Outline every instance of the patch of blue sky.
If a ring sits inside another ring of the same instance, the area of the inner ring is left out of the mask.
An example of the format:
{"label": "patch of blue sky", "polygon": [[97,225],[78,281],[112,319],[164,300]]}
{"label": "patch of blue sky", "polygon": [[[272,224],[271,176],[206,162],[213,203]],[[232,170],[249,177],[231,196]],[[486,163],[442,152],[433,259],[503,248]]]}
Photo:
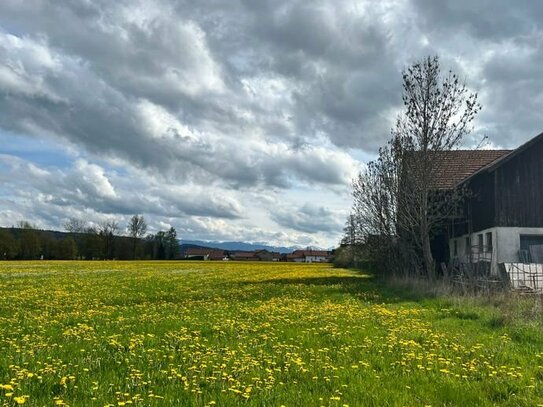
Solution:
{"label": "patch of blue sky", "polygon": [[32,162],[40,166],[51,167],[55,167],[61,169],[71,167],[74,159],[74,154],[58,142],[48,139],[39,139],[35,137],[20,135],[0,130],[0,154],[5,154],[15,156],[24,160]]}
{"label": "patch of blue sky", "polygon": [[[54,168],[64,170],[73,167],[74,161],[78,158],[83,158],[102,167],[108,172],[114,171],[118,176],[128,176],[128,171],[121,166],[113,165],[107,160],[97,157],[88,156],[85,151],[69,147],[61,140],[46,138],[39,139],[35,137],[22,135],[4,131],[0,129],[0,154],[11,155],[32,163],[40,167]],[[0,165],[0,169],[5,168]]]}
{"label": "patch of blue sky", "polygon": [[365,150],[357,149],[347,149],[347,151],[353,158],[361,163],[361,169],[369,162],[375,160],[377,157],[377,152],[366,152]]}

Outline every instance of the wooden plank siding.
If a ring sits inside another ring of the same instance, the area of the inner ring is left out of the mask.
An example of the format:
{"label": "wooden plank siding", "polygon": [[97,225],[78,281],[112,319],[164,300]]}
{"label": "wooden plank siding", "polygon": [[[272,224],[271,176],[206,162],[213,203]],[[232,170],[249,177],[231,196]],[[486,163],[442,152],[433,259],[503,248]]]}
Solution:
{"label": "wooden plank siding", "polygon": [[452,236],[458,236],[468,233],[472,233],[492,227],[543,227],[543,137],[538,137],[535,142],[502,163],[487,171],[481,171],[470,179],[467,183],[472,195],[469,199],[464,210],[465,214],[465,221],[461,221],[452,228]]}
{"label": "wooden plank siding", "polygon": [[495,169],[496,196],[495,201],[496,213],[495,222],[496,226],[537,227],[543,227],[543,137],[538,142],[520,153],[499,167]]}
{"label": "wooden plank siding", "polygon": [[480,176],[474,177],[469,186],[472,195],[469,201],[470,206],[469,211],[470,227],[465,233],[481,230],[495,226],[496,213],[495,196],[495,187],[493,174],[483,173]]}

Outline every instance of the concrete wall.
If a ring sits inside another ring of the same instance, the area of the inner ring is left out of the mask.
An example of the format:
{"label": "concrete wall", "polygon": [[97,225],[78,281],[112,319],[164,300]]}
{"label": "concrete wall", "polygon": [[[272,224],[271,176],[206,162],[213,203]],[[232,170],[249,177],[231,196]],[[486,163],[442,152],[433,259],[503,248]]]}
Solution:
{"label": "concrete wall", "polygon": [[520,260],[518,255],[520,248],[520,235],[543,235],[543,228],[536,228],[505,227],[501,228],[498,228],[498,245],[499,249],[498,254],[498,263],[507,262],[516,262]]}
{"label": "concrete wall", "polygon": [[[481,261],[492,261],[491,269],[493,273],[497,273],[497,267],[499,263],[514,263],[519,262],[520,238],[521,235],[543,235],[543,228],[507,227],[496,227],[478,231],[478,232],[452,239],[449,240],[450,259],[457,258],[460,262]],[[479,235],[483,235],[483,252],[478,249]],[[471,250],[466,252],[466,238],[470,236],[471,246]],[[492,233],[492,251],[489,250],[488,237],[487,233]],[[454,250],[455,240],[457,245],[457,256],[454,255]]]}

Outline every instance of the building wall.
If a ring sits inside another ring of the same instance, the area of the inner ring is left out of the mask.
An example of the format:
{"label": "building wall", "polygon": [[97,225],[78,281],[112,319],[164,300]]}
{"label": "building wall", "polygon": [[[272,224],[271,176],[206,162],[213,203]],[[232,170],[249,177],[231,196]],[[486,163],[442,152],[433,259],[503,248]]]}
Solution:
{"label": "building wall", "polygon": [[482,174],[471,181],[469,186],[472,196],[466,209],[470,222],[462,224],[463,227],[462,234],[468,233],[470,231],[475,231],[482,230],[498,226],[496,223],[495,182],[495,175],[493,174]]}
{"label": "building wall", "polygon": [[543,135],[540,135],[510,159],[493,169],[481,172],[471,179],[466,185],[470,192],[470,197],[466,199],[461,218],[455,220],[449,229],[449,235],[455,237],[463,236],[472,231],[480,231],[495,227],[523,227],[528,228],[543,227]]}
{"label": "building wall", "polygon": [[[543,235],[543,227],[538,228],[528,227],[496,227],[485,229],[471,234],[467,234],[449,240],[450,259],[456,259],[461,262],[480,261],[492,261],[491,269],[493,273],[497,273],[499,263],[512,263],[519,262],[520,238],[521,235],[534,235],[539,236]],[[479,239],[479,235],[483,235],[483,251],[479,250],[478,243]],[[466,251],[466,238],[470,237],[471,246],[470,251]],[[490,250],[488,242],[488,232],[492,237],[492,249]],[[455,253],[455,241],[456,243],[456,256]]]}
{"label": "building wall", "polygon": [[534,227],[529,228],[527,227],[499,227],[498,230],[498,244],[499,250],[497,259],[499,263],[506,262],[512,262],[519,261],[520,239],[520,235],[532,235],[539,236],[543,235],[543,227],[538,228]]}
{"label": "building wall", "polygon": [[305,256],[305,262],[325,262],[327,261],[326,257],[322,256]]}
{"label": "building wall", "polygon": [[[495,257],[497,247],[495,242],[497,233],[496,228],[488,228],[476,233],[466,234],[449,240],[449,251],[451,259],[457,259],[463,262],[468,262],[475,259],[489,261],[490,259]],[[483,246],[480,250],[478,243],[481,233],[483,237]],[[488,233],[492,233],[492,248],[491,251],[488,239]],[[468,247],[467,240],[468,236],[470,244]],[[456,245],[456,254],[455,251],[455,243]]]}
{"label": "building wall", "polygon": [[496,213],[495,226],[522,227],[543,227],[543,138],[539,137],[530,146],[509,161],[498,167],[495,171],[495,191]]}

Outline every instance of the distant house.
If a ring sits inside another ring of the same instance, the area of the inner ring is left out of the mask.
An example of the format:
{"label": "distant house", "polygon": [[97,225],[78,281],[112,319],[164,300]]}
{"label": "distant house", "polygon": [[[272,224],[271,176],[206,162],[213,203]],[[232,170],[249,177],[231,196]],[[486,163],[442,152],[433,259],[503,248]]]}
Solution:
{"label": "distant house", "polygon": [[228,256],[226,251],[218,249],[206,248],[188,248],[185,253],[185,258],[193,260],[227,260]]}
{"label": "distant house", "polygon": [[259,258],[257,257],[255,252],[243,251],[238,251],[231,254],[232,259],[238,261],[259,261]]}
{"label": "distant house", "polygon": [[460,262],[476,262],[485,261],[491,263],[491,270],[496,273],[498,264],[520,262],[543,263],[543,133],[514,150],[494,150],[450,151],[444,163],[445,167],[435,187],[439,189],[451,189],[465,187],[470,191],[461,214],[449,222],[442,234],[435,237],[432,246],[435,258],[439,261],[452,260]]}
{"label": "distant house", "polygon": [[[281,253],[277,252],[271,252],[272,257],[271,260],[272,261],[276,262],[283,261],[283,257],[284,257]],[[285,258],[286,260],[286,257]]]}
{"label": "distant house", "polygon": [[185,259],[202,260],[208,260],[210,249],[202,248],[188,248],[185,253]]}
{"label": "distant house", "polygon": [[295,252],[288,254],[287,255],[287,261],[290,262],[303,262],[305,261],[305,257],[299,252],[301,251],[295,251]]}
{"label": "distant house", "polygon": [[331,256],[331,252],[327,251],[317,250],[313,250],[307,249],[309,250],[297,250],[292,253],[287,255],[287,261],[294,262],[314,263],[315,262],[326,262],[330,261]]}
{"label": "distant house", "polygon": [[277,252],[271,252],[265,249],[261,249],[263,250],[256,250],[254,253],[258,261],[281,261],[281,253]]}
{"label": "distant house", "polygon": [[257,250],[255,251],[255,255],[259,261],[272,261],[273,259],[273,254],[267,250],[263,249],[261,250]]}
{"label": "distant house", "polygon": [[217,249],[210,251],[209,256],[208,255],[209,260],[229,260],[228,253],[224,250]]}

